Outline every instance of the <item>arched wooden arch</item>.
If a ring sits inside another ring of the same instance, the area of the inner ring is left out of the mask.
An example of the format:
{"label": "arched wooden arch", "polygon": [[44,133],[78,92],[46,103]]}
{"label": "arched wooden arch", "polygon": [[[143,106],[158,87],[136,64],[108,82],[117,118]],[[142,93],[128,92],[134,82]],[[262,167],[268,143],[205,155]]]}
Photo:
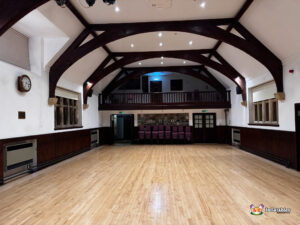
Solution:
{"label": "arched wooden arch", "polygon": [[[87,104],[87,94],[91,88],[107,75],[120,68],[135,62],[137,62],[148,59],[155,58],[160,58],[162,55],[166,58],[174,58],[192,61],[209,67],[225,75],[243,90],[243,100],[246,101],[246,92],[245,88],[246,86],[246,82],[244,78],[241,74],[228,64],[224,63],[222,64],[218,62],[212,60],[200,54],[196,51],[176,51],[154,52],[142,52],[120,53],[114,53],[118,56],[122,56],[123,58],[112,64],[106,67],[96,69],[92,75],[88,78],[84,85],[84,103]],[[53,92],[56,90],[54,88]]]}
{"label": "arched wooden arch", "polygon": [[196,78],[201,80],[208,84],[221,94],[225,94],[226,90],[226,88],[221,84],[211,79],[203,73],[201,68],[196,70],[192,67],[181,67],[175,66],[173,67],[152,67],[136,68],[128,69],[128,71],[131,70],[131,72],[127,75],[114,82],[103,91],[103,94],[108,94],[112,92],[115,89],[121,86],[127,82],[133,79],[149,73],[158,72],[173,72],[178,73]]}
{"label": "arched wooden arch", "polygon": [[95,49],[111,42],[134,35],[143,33],[159,31],[175,31],[196,34],[222,41],[239,49],[250,55],[264,65],[271,73],[276,83],[278,92],[283,92],[283,88],[282,75],[283,71],[281,61],[269,50],[260,42],[244,27],[239,23],[235,23],[234,27],[244,38],[228,32],[227,32],[217,26],[229,24],[233,19],[217,19],[215,20],[180,21],[168,22],[159,22],[137,23],[113,24],[91,25],[90,29],[98,31],[104,31],[99,36],[81,45],[82,42],[86,39],[90,32],[88,29],[85,29],[53,65],[50,70],[50,97],[54,97],[51,86],[55,87],[59,79],[66,70],[78,60]]}

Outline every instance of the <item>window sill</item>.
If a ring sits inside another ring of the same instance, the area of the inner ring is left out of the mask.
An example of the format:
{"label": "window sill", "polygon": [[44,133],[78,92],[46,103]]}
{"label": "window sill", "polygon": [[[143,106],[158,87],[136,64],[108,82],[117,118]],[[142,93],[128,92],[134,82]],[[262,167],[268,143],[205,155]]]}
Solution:
{"label": "window sill", "polygon": [[250,123],[247,125],[256,126],[260,126],[275,127],[279,127],[279,124],[271,124],[265,123],[267,124],[260,123],[262,124],[258,123]]}
{"label": "window sill", "polygon": [[60,128],[56,128],[53,130],[65,130],[74,129],[83,128],[83,126],[75,126],[77,127],[72,127]]}

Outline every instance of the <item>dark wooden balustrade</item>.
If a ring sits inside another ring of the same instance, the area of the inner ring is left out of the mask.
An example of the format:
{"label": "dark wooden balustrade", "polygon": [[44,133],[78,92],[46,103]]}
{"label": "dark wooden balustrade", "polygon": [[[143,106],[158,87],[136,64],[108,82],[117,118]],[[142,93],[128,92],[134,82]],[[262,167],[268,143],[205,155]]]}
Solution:
{"label": "dark wooden balustrade", "polygon": [[109,95],[101,94],[99,96],[99,110],[115,110],[138,109],[166,109],[205,108],[231,108],[230,91],[228,91],[223,94],[218,92],[177,92],[155,93],[125,93],[107,94]]}

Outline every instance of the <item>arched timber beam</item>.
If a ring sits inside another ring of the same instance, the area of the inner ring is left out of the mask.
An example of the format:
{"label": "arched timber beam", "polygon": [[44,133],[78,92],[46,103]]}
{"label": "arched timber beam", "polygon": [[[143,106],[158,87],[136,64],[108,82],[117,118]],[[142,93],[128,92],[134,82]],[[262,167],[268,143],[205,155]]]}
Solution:
{"label": "arched timber beam", "polygon": [[114,82],[107,88],[103,92],[104,94],[108,94],[112,92],[115,89],[119,87],[129,81],[133,79],[149,73],[158,72],[173,72],[194,77],[203,81],[211,86],[217,90],[220,93],[225,95],[226,89],[224,86],[221,86],[213,80],[203,74],[201,70],[199,71],[196,70],[189,66],[173,66],[171,67],[155,67],[133,68],[129,68],[128,70],[133,71],[129,73],[129,74]]}
{"label": "arched timber beam", "polygon": [[[210,59],[198,53],[197,54],[197,50],[193,50],[189,51],[170,51],[148,52],[135,52],[127,53],[123,58],[99,71],[96,70],[88,79],[87,81],[91,85],[84,84],[84,104],[87,104],[87,94],[92,87],[102,79],[109,74],[114,71],[129,64],[143,60],[154,58],[159,58],[163,56],[167,58],[172,58],[183,59],[191,61],[208,66],[217,71],[218,71],[226,76],[230,79],[242,89],[243,87],[237,82],[236,78],[241,77],[242,79],[242,75],[240,74],[230,66],[221,64]],[[113,53],[121,56],[126,53],[117,54],[119,53]],[[246,100],[245,96],[243,96],[243,100]]]}
{"label": "arched timber beam", "polygon": [[0,36],[5,33],[7,29],[8,29],[12,26],[19,20],[27,14],[33,10],[44,4],[50,0],[32,0],[28,1],[22,0],[0,0]]}
{"label": "arched timber beam", "polygon": [[[50,85],[56,86],[57,83],[62,74],[73,64],[78,60],[95,49],[111,42],[134,35],[143,33],[159,31],[174,31],[191,33],[200,35],[222,41],[239,49],[250,55],[261,63],[270,71],[276,82],[278,92],[283,92],[282,75],[283,71],[281,62],[278,58],[239,23],[235,23],[234,28],[245,38],[242,38],[237,35],[227,32],[217,26],[229,24],[235,19],[216,19],[214,20],[177,21],[159,22],[135,23],[91,25],[90,29],[104,32],[97,37],[80,46],[75,43],[80,37],[85,36],[86,30],[84,30],[74,42],[66,52],[62,54],[60,58],[54,63],[50,70]],[[54,97],[54,93],[50,87],[49,97]]]}

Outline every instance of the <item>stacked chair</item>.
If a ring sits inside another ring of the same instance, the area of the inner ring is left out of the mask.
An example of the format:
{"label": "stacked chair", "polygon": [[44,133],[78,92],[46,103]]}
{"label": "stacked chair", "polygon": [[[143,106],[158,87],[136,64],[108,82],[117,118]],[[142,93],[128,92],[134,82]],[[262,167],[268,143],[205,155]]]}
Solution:
{"label": "stacked chair", "polygon": [[156,125],[153,126],[152,135],[152,140],[156,140],[157,142],[158,138],[159,132],[158,130],[158,126]]}
{"label": "stacked chair", "polygon": [[141,125],[140,124],[138,133],[139,139],[140,141],[145,139],[145,130],[143,129],[145,129],[143,125]]}
{"label": "stacked chair", "polygon": [[168,124],[165,128],[165,139],[166,141],[170,141],[171,139],[171,126],[169,125]]}
{"label": "stacked chair", "polygon": [[163,141],[165,137],[163,136],[165,136],[164,133],[164,126],[163,125],[159,125],[158,135],[159,139],[159,141]]}
{"label": "stacked chair", "polygon": [[185,137],[187,142],[191,142],[192,133],[191,132],[191,127],[190,126],[186,126],[185,133]]}
{"label": "stacked chair", "polygon": [[140,124],[138,133],[139,141],[145,141],[153,143],[153,141],[160,142],[164,141],[165,142],[173,142],[180,141],[180,143],[189,142],[191,142],[192,137],[191,128],[190,126],[185,126],[185,127],[181,125],[177,126],[173,126],[167,125],[166,126],[162,125],[154,125],[151,130],[151,125],[141,125]]}
{"label": "stacked chair", "polygon": [[178,139],[181,140],[185,140],[185,135],[184,128],[181,124],[179,127],[178,125]]}
{"label": "stacked chair", "polygon": [[146,125],[145,132],[145,138],[147,141],[151,141],[151,129],[150,125]]}

